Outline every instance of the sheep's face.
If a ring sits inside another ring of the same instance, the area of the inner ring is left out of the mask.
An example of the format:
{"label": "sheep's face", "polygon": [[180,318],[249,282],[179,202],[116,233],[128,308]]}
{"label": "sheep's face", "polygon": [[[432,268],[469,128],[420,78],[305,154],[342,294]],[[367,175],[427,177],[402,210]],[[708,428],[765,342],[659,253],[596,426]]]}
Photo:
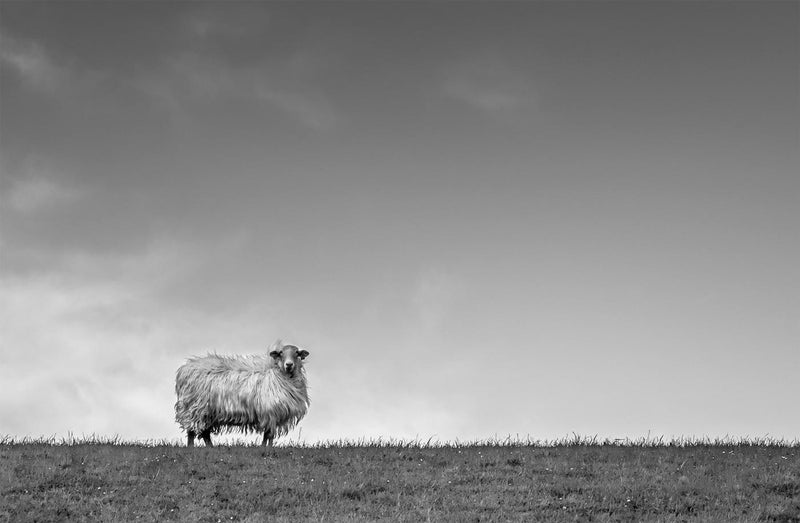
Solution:
{"label": "sheep's face", "polygon": [[276,362],[279,368],[290,377],[294,377],[297,372],[299,372],[302,367],[302,362],[309,354],[309,352],[292,345],[285,345],[280,349],[271,351],[270,355]]}

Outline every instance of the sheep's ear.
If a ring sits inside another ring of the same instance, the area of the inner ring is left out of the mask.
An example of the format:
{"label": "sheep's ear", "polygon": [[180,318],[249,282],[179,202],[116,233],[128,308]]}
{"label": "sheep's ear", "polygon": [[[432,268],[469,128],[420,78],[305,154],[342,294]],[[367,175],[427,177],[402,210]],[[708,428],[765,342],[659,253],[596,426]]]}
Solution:
{"label": "sheep's ear", "polygon": [[281,356],[281,352],[277,350],[273,350],[268,354],[273,358],[278,358]]}
{"label": "sheep's ear", "polygon": [[309,354],[309,352],[308,351],[303,349],[298,352],[298,354],[301,359],[305,359]]}

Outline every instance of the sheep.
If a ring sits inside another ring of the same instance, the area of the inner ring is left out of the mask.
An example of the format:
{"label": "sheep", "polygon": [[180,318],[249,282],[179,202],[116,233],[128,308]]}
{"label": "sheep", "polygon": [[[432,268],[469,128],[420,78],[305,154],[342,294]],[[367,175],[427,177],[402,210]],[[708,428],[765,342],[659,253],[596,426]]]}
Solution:
{"label": "sheep", "polygon": [[200,435],[207,446],[212,446],[211,433],[239,431],[246,433],[264,431],[262,446],[273,446],[274,438],[287,434],[304,417],[310,404],[303,361],[310,353],[293,345],[283,345],[279,339],[270,348],[269,355],[225,356],[210,353],[206,356],[191,358],[177,370],[175,416],[176,421],[187,434],[187,445],[192,448],[196,436]]}

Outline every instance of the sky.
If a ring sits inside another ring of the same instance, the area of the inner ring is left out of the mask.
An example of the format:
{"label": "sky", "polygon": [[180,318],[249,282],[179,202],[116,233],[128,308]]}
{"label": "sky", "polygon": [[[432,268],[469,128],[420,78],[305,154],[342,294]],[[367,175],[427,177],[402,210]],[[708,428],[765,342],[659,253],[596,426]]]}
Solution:
{"label": "sky", "polygon": [[576,434],[605,438],[676,437],[800,437],[800,5],[796,2],[95,2],[0,2],[0,424],[0,435],[183,440],[174,418],[174,371],[192,355],[264,353],[277,337],[306,349],[311,408],[291,438],[302,441],[381,438],[462,441],[500,437],[551,439]]}

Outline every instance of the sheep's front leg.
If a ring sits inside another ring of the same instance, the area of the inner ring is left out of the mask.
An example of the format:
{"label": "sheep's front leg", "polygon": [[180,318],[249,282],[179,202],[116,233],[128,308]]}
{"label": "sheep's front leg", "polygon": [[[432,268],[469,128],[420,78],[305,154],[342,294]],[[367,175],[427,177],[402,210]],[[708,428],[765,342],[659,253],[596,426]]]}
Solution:
{"label": "sheep's front leg", "polygon": [[196,434],[194,431],[188,430],[187,433],[187,446],[189,447],[193,447]]}
{"label": "sheep's front leg", "polygon": [[204,430],[206,431],[202,431],[200,435],[208,448],[213,446],[210,435],[210,430]]}
{"label": "sheep's front leg", "polygon": [[267,446],[272,447],[273,445],[274,435],[271,429],[267,428],[264,433],[264,437],[262,442],[262,446]]}

